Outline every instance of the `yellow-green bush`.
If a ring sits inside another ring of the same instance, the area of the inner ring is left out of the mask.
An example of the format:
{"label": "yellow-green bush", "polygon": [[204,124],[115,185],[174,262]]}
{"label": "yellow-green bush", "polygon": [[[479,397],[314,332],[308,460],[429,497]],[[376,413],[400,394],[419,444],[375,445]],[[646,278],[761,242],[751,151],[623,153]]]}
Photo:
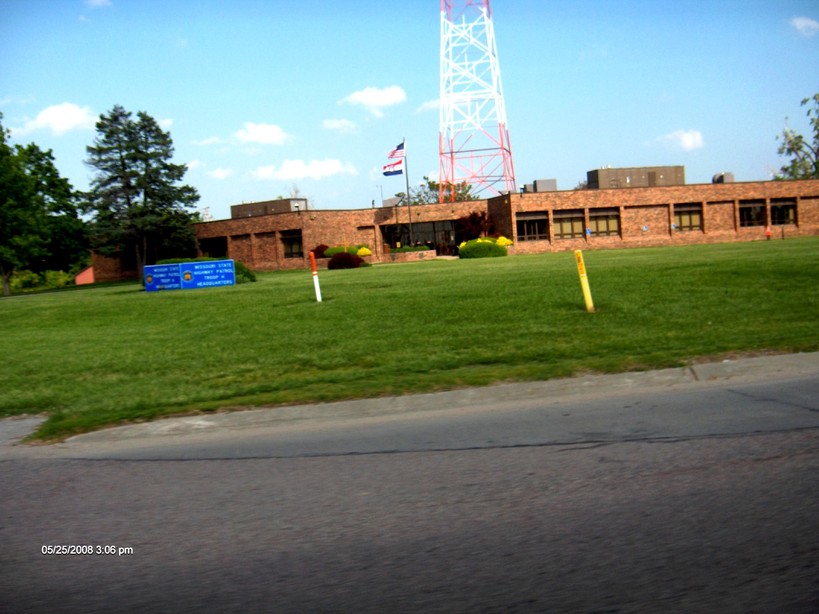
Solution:
{"label": "yellow-green bush", "polygon": [[479,238],[461,243],[459,247],[459,257],[463,259],[468,258],[502,257],[508,255],[506,247],[498,244],[496,240],[492,238]]}

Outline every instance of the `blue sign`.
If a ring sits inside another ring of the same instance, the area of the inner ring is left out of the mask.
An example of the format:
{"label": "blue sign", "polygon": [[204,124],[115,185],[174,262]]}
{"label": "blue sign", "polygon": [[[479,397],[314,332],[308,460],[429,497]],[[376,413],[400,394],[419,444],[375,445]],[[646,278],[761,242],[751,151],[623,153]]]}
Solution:
{"label": "blue sign", "polygon": [[192,289],[230,285],[235,285],[235,280],[234,265],[233,260],[225,260],[223,261],[215,261],[195,262],[185,263],[180,265],[182,289]]}
{"label": "blue sign", "polygon": [[188,289],[195,289],[220,286],[235,285],[235,274],[233,260],[222,260],[218,261],[201,261],[176,264],[145,266],[144,270],[145,288],[148,292],[163,290]]}
{"label": "blue sign", "polygon": [[181,278],[178,264],[173,264],[169,265],[162,265],[144,266],[145,285],[146,291],[153,291],[179,289],[181,288]]}

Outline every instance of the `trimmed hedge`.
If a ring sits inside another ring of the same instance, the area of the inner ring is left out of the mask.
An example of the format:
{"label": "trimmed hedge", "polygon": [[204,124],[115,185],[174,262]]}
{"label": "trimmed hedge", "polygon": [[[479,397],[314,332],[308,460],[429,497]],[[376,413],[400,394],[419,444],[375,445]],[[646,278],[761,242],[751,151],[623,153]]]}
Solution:
{"label": "trimmed hedge", "polygon": [[502,257],[508,255],[508,251],[504,245],[499,245],[496,239],[489,238],[478,238],[462,243],[459,247],[459,257],[463,259],[470,258]]}
{"label": "trimmed hedge", "polygon": [[328,248],[324,251],[324,257],[331,258],[339,253],[347,253],[353,255],[357,255],[358,250],[364,246],[336,246]]}
{"label": "trimmed hedge", "polygon": [[399,253],[410,252],[425,251],[429,251],[433,249],[426,245],[421,245],[419,246],[404,246],[396,248],[390,248],[390,253]]}

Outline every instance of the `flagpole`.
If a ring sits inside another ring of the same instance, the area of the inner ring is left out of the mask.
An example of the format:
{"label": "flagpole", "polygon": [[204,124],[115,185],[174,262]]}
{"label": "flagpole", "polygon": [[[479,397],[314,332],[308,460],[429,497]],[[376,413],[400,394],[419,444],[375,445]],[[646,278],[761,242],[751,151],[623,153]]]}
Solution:
{"label": "flagpole", "polygon": [[406,192],[408,215],[409,221],[410,243],[413,247],[415,243],[414,240],[411,209],[411,197],[409,187],[409,179],[407,157],[407,152],[405,144],[405,138],[401,140],[404,147],[404,170],[406,185]]}

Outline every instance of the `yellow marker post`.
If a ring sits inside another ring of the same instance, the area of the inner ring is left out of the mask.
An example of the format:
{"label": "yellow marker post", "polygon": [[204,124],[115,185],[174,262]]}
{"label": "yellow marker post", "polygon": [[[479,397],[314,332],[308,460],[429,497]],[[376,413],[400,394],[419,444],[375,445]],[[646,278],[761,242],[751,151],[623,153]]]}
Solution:
{"label": "yellow marker post", "polygon": [[578,272],[587,312],[591,313],[595,311],[589,285],[584,262],[582,252],[581,250],[575,250]]}

